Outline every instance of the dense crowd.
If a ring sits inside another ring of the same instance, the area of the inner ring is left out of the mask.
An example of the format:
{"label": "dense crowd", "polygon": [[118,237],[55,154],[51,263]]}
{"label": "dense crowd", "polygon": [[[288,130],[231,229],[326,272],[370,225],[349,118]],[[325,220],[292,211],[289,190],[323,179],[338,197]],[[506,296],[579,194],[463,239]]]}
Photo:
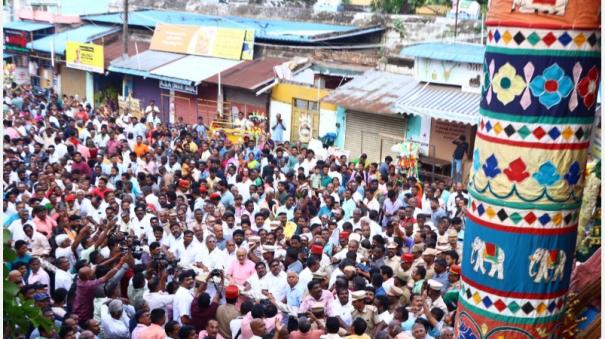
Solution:
{"label": "dense crowd", "polygon": [[11,244],[18,258],[7,264],[9,280],[17,284],[24,299],[30,299],[55,326],[52,332],[42,327],[21,328],[12,333],[25,338],[242,338],[452,338],[459,287],[465,208],[469,200],[462,184],[442,181],[424,182],[404,174],[390,155],[379,163],[369,162],[365,154],[353,159],[341,154],[319,153],[302,144],[282,141],[286,128],[281,120],[262,126],[241,114],[235,123],[242,128],[263,127],[239,144],[231,143],[224,133],[211,131],[201,117],[196,124],[168,124],[160,119],[160,110],[152,101],[139,116],[118,111],[111,105],[96,106],[72,96],[33,92],[31,88],[13,85],[4,89],[4,141],[3,224],[11,233]]}

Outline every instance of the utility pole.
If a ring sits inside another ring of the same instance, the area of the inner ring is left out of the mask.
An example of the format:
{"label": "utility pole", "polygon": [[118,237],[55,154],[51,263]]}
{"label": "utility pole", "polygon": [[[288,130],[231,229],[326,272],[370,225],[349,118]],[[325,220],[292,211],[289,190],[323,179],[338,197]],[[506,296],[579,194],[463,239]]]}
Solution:
{"label": "utility pole", "polygon": [[455,41],[457,36],[458,20],[459,5],[461,0],[457,0],[456,3],[455,19],[454,36],[454,41]]}
{"label": "utility pole", "polygon": [[123,4],[124,9],[123,16],[123,57],[125,60],[128,56],[128,0],[124,0],[124,6]]}

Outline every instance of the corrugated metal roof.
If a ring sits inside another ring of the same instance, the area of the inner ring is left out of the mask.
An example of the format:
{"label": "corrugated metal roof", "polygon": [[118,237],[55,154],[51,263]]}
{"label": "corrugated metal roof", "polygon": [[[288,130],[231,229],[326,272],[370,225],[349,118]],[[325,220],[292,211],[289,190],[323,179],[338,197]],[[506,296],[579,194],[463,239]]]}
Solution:
{"label": "corrugated metal roof", "polygon": [[482,65],[485,51],[485,46],[480,44],[460,43],[436,42],[430,43],[422,43],[403,48],[400,53],[400,56],[417,57],[457,62],[478,63]]}
{"label": "corrugated metal roof", "polygon": [[[175,24],[183,24],[226,28],[255,29],[255,39],[274,41],[313,42],[329,40],[340,38],[344,35],[349,36],[361,35],[384,30],[383,27],[376,26],[365,28],[361,28],[354,26],[346,26],[301,22],[282,21],[237,17],[233,16],[223,17],[204,15],[195,13],[157,10],[143,10],[129,12],[129,25],[148,27],[155,27],[158,23]],[[102,23],[122,24],[122,13],[111,13],[108,14],[82,16],[83,20]]]}
{"label": "corrugated metal roof", "polygon": [[115,68],[138,70],[144,72],[148,72],[154,69],[184,57],[186,55],[167,52],[149,50],[143,52],[125,59],[119,58],[115,59],[111,62],[111,66]]}
{"label": "corrugated metal roof", "polygon": [[463,92],[457,87],[440,85],[436,85],[425,83],[419,83],[412,89],[398,99],[395,105],[397,113],[411,114],[429,117],[442,120],[457,122],[474,125],[479,122],[479,112],[480,94],[476,93]]}
{"label": "corrugated metal roof", "polygon": [[409,76],[373,70],[369,70],[362,75],[355,78],[349,82],[335,90],[320,101],[331,103],[349,109],[363,112],[381,114],[396,114],[397,112],[393,106],[402,93],[415,86],[419,83],[413,77]]}
{"label": "corrugated metal roof", "polygon": [[54,43],[54,53],[58,55],[64,55],[67,41],[85,42],[89,42],[101,37],[118,31],[120,29],[109,26],[85,25],[77,28],[53,34],[48,36],[28,43],[26,47],[40,52],[51,53],[51,47]]}
{"label": "corrugated metal roof", "polygon": [[55,27],[51,24],[43,23],[28,21],[12,21],[10,22],[5,22],[3,25],[3,29],[11,29],[30,32],[46,29]]}
{"label": "corrugated metal roof", "polygon": [[[271,81],[276,77],[273,70],[274,66],[281,64],[287,61],[287,59],[275,58],[264,58],[251,61],[246,61],[239,64],[222,72],[221,73],[221,84],[227,86],[254,90]],[[215,75],[203,81],[218,84],[218,76]]]}
{"label": "corrugated metal roof", "polygon": [[191,55],[189,55],[175,61],[150,71],[150,75],[155,76],[161,76],[191,81],[196,85],[202,81],[220,72],[224,71],[241,63],[240,61]]}
{"label": "corrugated metal roof", "polygon": [[[108,65],[114,60],[121,57],[123,53],[123,41],[121,35],[119,38],[112,42],[104,46],[104,55],[105,65]],[[150,43],[146,42],[135,41],[129,40],[128,49],[128,56],[134,56],[137,52],[142,53],[149,49]]]}

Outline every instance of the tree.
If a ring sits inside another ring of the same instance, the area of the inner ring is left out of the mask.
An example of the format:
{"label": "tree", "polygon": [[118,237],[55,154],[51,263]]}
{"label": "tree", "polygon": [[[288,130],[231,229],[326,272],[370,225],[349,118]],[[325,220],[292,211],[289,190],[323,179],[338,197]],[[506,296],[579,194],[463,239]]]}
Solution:
{"label": "tree", "polygon": [[373,11],[381,12],[389,14],[410,14],[414,13],[415,9],[424,5],[425,0],[373,0],[371,7]]}
{"label": "tree", "polygon": [[8,263],[17,259],[17,255],[10,245],[11,234],[7,229],[3,229],[3,238],[4,275],[3,288],[3,314],[4,338],[14,337],[18,334],[25,335],[30,325],[36,327],[41,326],[49,331],[53,326],[52,321],[42,315],[42,310],[35,306],[33,300],[25,300],[19,292],[19,287],[14,283],[7,279],[9,272]]}

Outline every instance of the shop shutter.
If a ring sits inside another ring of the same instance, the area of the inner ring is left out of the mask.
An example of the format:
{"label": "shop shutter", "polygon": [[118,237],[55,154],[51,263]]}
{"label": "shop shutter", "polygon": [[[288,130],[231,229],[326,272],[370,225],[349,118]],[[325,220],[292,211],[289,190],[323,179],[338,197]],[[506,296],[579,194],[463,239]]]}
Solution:
{"label": "shop shutter", "polygon": [[61,67],[61,94],[70,96],[78,94],[80,101],[86,96],[86,72],[66,67]]}
{"label": "shop shutter", "polygon": [[388,116],[351,111],[346,112],[346,120],[345,149],[351,152],[351,159],[355,159],[362,153],[366,153],[370,162],[379,162],[387,155],[394,155],[389,151],[392,145],[404,139],[406,127],[406,121],[404,117],[398,115]]}

